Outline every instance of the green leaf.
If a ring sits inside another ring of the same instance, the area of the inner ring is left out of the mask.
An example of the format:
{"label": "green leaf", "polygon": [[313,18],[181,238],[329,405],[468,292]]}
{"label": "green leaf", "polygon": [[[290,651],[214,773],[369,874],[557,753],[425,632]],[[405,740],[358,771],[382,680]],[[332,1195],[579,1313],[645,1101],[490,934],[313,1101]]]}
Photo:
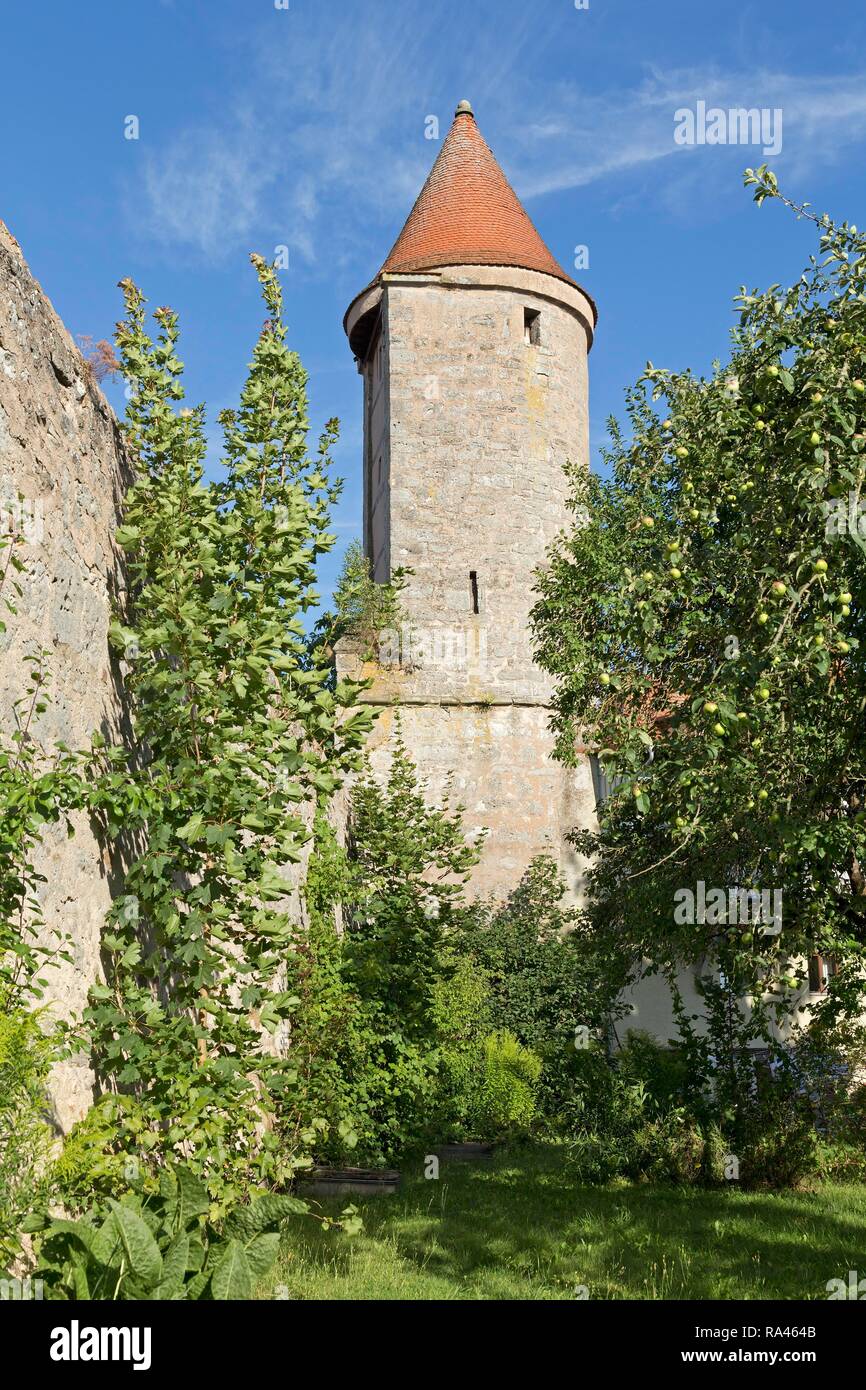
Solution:
{"label": "green leaf", "polygon": [[210,1202],[207,1191],[203,1184],[186,1168],[175,1169],[178,1187],[176,1218],[179,1229],[186,1229],[194,1219],[209,1212]]}
{"label": "green leaf", "polygon": [[196,1300],[201,1299],[210,1285],[211,1275],[209,1270],[202,1270],[191,1279],[187,1283],[185,1287],[186,1298],[189,1300]]}
{"label": "green leaf", "polygon": [[[82,1221],[76,1221],[64,1219],[54,1219],[45,1234],[46,1241],[57,1235],[65,1234],[70,1236],[80,1244],[87,1251],[95,1254],[97,1233],[92,1226]],[[96,1258],[100,1258],[97,1254]]]}
{"label": "green leaf", "polygon": [[34,1212],[27,1214],[21,1224],[20,1229],[22,1233],[30,1234],[45,1230],[50,1223],[50,1219],[45,1212]]}
{"label": "green leaf", "polygon": [[94,1237],[90,1248],[94,1259],[104,1266],[114,1268],[120,1265],[123,1252],[123,1248],[118,1228],[113,1219],[113,1213],[105,1218]]}
{"label": "green leaf", "polygon": [[91,1297],[91,1293],[87,1276],[87,1270],[84,1264],[78,1263],[72,1267],[71,1274],[74,1296],[75,1300],[80,1302],[89,1301]]}
{"label": "green leaf", "polygon": [[258,1281],[266,1274],[276,1260],[279,1250],[281,1238],[279,1232],[268,1232],[255,1236],[245,1247],[245,1253],[253,1280]]}
{"label": "green leaf", "polygon": [[177,829],[176,833],[178,838],[193,842],[202,826],[204,818],[201,813],[196,812],[185,824]]}
{"label": "green leaf", "polygon": [[161,1282],[163,1286],[182,1285],[187,1269],[190,1251],[190,1238],[188,1233],[184,1230],[177,1235],[163,1255],[163,1269]]}
{"label": "green leaf", "polygon": [[302,1199],[286,1195],[268,1195],[260,1198],[248,1207],[238,1207],[231,1214],[226,1223],[226,1231],[229,1235],[248,1237],[269,1227],[277,1224],[293,1215],[309,1214],[309,1205]]}
{"label": "green leaf", "polygon": [[147,1225],[138,1214],[126,1206],[112,1202],[112,1214],[127,1263],[135,1279],[148,1287],[161,1281],[163,1262],[154,1237]]}
{"label": "green leaf", "polygon": [[230,1239],[211,1273],[211,1286],[214,1299],[221,1300],[242,1300],[251,1298],[253,1288],[252,1276],[243,1245],[237,1239]]}
{"label": "green leaf", "polygon": [[122,525],[117,528],[115,532],[115,538],[118,544],[122,547],[130,546],[139,540],[141,535],[141,531],[138,527],[129,525]]}

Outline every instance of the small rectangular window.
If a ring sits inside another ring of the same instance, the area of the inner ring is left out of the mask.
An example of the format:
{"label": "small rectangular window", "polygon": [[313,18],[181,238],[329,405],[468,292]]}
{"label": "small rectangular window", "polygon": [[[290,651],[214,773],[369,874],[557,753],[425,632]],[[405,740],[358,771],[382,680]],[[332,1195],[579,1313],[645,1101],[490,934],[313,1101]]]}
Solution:
{"label": "small rectangular window", "polygon": [[830,980],[837,972],[837,963],[835,957],[831,955],[824,956],[816,954],[809,958],[808,964],[809,974],[809,987],[812,992],[825,992]]}
{"label": "small rectangular window", "polygon": [[524,342],[528,345],[536,346],[540,344],[540,324],[541,316],[540,311],[525,308],[524,313]]}
{"label": "small rectangular window", "polygon": [[470,575],[470,593],[472,609],[473,614],[479,614],[480,610],[479,605],[479,592],[477,572],[471,570]]}
{"label": "small rectangular window", "polygon": [[623,775],[608,777],[598,755],[590,754],[590,763],[597,811],[617,787],[627,780]]}

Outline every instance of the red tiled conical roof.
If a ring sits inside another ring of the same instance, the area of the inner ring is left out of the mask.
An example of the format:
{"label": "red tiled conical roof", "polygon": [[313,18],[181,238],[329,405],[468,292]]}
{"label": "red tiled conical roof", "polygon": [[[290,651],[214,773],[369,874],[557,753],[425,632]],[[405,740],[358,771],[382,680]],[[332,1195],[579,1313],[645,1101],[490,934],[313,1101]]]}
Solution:
{"label": "red tiled conical roof", "polygon": [[498,265],[519,267],[551,275],[570,284],[576,283],[561,268],[542,240],[480,132],[468,102],[461,102],[436,162],[396,242],[379,273],[403,273],[456,264]]}

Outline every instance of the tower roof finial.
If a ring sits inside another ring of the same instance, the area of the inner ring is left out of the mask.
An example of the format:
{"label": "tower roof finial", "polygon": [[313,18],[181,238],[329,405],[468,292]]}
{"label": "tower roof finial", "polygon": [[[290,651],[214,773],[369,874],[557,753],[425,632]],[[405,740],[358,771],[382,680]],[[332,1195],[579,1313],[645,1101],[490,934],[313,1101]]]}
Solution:
{"label": "tower roof finial", "polygon": [[[551,276],[580,290],[573,279],[563,270],[542,240],[481,133],[469,100],[460,101],[431,171],[397,239],[366,294],[391,275],[407,275],[452,266],[483,266],[512,267]],[[368,350],[372,308],[354,320],[349,339],[356,354],[362,356]],[[363,296],[357,296],[349,310],[350,314]],[[594,321],[596,310],[589,299]]]}

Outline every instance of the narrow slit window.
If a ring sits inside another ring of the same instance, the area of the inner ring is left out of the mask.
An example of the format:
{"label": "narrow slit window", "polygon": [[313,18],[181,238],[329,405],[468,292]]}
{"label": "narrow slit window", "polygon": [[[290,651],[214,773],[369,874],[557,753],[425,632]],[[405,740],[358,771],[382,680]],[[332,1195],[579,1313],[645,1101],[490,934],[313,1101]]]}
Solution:
{"label": "narrow slit window", "polygon": [[479,593],[477,572],[471,570],[470,575],[470,593],[472,609],[473,614],[479,614]]}
{"label": "narrow slit window", "polygon": [[525,308],[524,313],[524,340],[527,345],[538,346],[540,343],[540,336],[541,316],[540,311]]}

